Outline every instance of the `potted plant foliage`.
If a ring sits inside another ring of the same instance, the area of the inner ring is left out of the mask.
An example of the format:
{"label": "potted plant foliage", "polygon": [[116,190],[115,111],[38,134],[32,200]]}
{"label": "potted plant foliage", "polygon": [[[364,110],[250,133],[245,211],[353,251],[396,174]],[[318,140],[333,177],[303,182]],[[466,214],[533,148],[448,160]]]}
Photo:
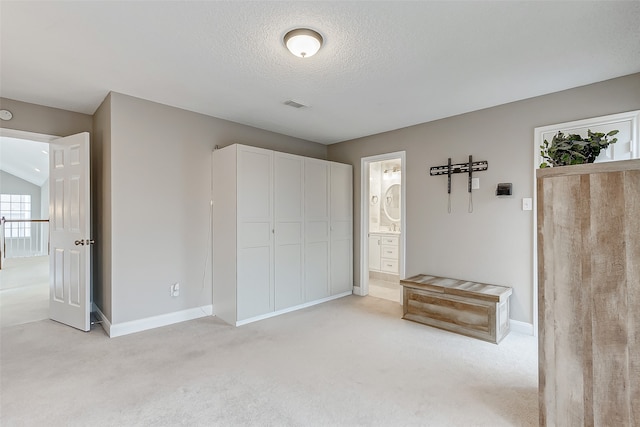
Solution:
{"label": "potted plant foliage", "polygon": [[603,149],[605,149],[611,144],[616,142],[618,138],[608,139],[618,133],[618,130],[613,130],[607,133],[595,132],[588,131],[588,136],[585,138],[577,134],[565,134],[559,131],[552,139],[550,144],[546,139],[540,147],[541,151],[540,153],[543,160],[539,167],[541,168],[589,163],[593,163]]}

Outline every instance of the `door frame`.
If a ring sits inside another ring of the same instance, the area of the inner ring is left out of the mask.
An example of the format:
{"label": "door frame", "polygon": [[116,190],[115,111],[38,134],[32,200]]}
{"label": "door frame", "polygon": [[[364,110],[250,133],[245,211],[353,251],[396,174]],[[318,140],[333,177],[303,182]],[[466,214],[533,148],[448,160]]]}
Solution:
{"label": "door frame", "polygon": [[360,227],[361,231],[360,236],[360,286],[354,288],[354,294],[362,296],[368,295],[369,291],[369,249],[368,245],[369,233],[369,174],[370,164],[376,162],[401,158],[401,212],[399,248],[399,277],[404,279],[405,275],[406,233],[407,235],[406,218],[406,178],[407,174],[406,157],[406,151],[397,151],[378,155],[365,157],[361,158],[361,186],[360,190],[361,198],[360,204],[361,210]]}
{"label": "door frame", "polygon": [[56,139],[61,138],[60,136],[45,134],[6,128],[0,128],[0,136],[12,138],[29,140],[39,142],[50,143]]}

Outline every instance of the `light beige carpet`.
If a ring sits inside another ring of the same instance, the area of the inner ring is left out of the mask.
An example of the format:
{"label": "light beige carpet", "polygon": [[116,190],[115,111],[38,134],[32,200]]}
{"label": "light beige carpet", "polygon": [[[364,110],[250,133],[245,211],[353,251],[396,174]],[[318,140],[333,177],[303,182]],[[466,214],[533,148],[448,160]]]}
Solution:
{"label": "light beige carpet", "polygon": [[3,263],[3,267],[0,271],[0,326],[5,327],[39,320],[48,319],[49,293],[49,256],[40,256],[39,257],[6,259]]}
{"label": "light beige carpet", "polygon": [[401,299],[402,289],[399,283],[399,281],[395,282],[390,282],[378,279],[370,278],[369,281],[369,296],[380,298],[395,302],[400,303]]}
{"label": "light beige carpet", "polygon": [[499,346],[400,319],[401,305],[376,298],[352,296],[234,329],[212,316],[110,340],[99,327],[86,334],[48,320],[1,328],[1,426],[357,426],[537,426],[537,339],[512,332]]}

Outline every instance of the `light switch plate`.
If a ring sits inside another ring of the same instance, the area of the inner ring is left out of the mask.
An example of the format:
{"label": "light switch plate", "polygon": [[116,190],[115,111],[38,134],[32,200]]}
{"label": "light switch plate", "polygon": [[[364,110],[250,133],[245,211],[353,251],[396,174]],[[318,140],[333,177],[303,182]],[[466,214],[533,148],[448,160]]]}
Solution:
{"label": "light switch plate", "polygon": [[480,189],[479,178],[472,178],[472,189]]}
{"label": "light switch plate", "polygon": [[523,198],[522,201],[522,210],[525,211],[531,211],[532,209],[532,198]]}

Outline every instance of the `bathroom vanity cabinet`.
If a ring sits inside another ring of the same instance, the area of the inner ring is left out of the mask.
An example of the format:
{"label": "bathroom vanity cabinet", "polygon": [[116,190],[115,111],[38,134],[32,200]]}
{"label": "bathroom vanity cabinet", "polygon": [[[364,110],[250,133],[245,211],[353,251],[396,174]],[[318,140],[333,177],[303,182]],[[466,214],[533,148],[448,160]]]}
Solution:
{"label": "bathroom vanity cabinet", "polygon": [[369,233],[369,270],[372,271],[394,274],[399,274],[399,233]]}

